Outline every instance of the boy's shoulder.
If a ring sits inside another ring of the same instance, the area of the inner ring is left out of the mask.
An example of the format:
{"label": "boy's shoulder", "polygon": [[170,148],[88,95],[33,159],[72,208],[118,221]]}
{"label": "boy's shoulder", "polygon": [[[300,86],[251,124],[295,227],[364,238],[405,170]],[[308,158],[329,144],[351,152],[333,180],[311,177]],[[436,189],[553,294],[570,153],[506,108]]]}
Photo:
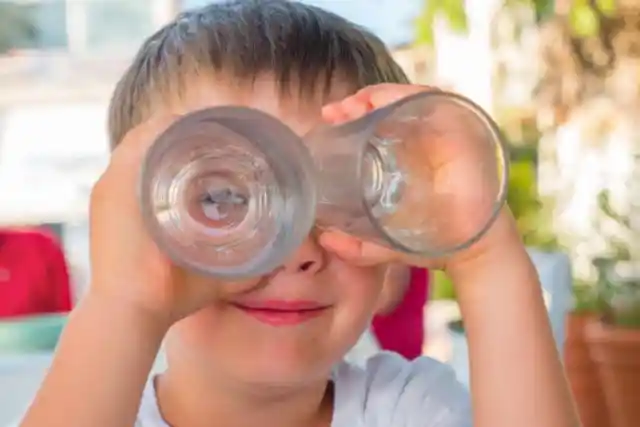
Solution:
{"label": "boy's shoulder", "polygon": [[423,357],[410,361],[395,353],[381,352],[368,360],[364,366],[343,363],[336,367],[333,376],[335,386],[336,402],[333,427],[354,426],[357,421],[363,426],[434,427],[464,427],[471,426],[471,408],[468,390],[458,382],[452,369],[447,365],[428,357]]}

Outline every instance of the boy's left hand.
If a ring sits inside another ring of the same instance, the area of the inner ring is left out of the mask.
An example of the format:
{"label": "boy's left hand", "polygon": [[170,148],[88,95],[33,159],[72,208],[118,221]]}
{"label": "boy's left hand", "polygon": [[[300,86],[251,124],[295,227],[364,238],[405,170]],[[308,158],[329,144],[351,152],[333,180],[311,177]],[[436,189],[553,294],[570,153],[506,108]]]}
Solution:
{"label": "boy's left hand", "polygon": [[479,265],[472,261],[490,258],[492,253],[503,253],[514,245],[522,245],[513,217],[509,209],[505,207],[486,234],[478,241],[469,247],[445,257],[439,258],[428,258],[394,251],[384,246],[375,243],[362,240],[338,230],[327,230],[320,235],[319,242],[324,247],[346,261],[358,266],[370,266],[389,263],[396,263],[435,270],[443,270],[451,272],[467,265]]}
{"label": "boy's left hand", "polygon": [[[320,243],[326,248],[349,262],[360,265],[371,265],[394,262],[432,269],[442,269],[449,270],[471,259],[477,258],[494,247],[504,245],[506,234],[508,242],[519,241],[509,209],[504,208],[491,228],[480,240],[470,247],[438,260],[400,253],[374,243],[365,241],[336,230],[325,231],[320,237]],[[428,147],[428,155],[424,155],[425,168],[430,168],[434,181],[438,179],[438,175],[442,176],[443,184],[448,192],[462,192],[475,191],[478,186],[468,186],[469,182],[477,183],[479,179],[487,178],[470,175],[479,170],[477,163],[486,160],[485,147],[474,147],[470,144],[437,141]],[[341,101],[327,105],[323,110],[323,119],[332,124],[338,124],[356,119],[372,111],[414,94],[437,89],[426,86],[394,84],[381,84],[368,87]],[[481,219],[473,220],[473,212],[486,211],[487,206],[458,206],[458,210],[450,207],[442,215],[447,221],[447,227],[440,227],[439,232],[450,234],[442,237],[442,241],[456,241],[455,233],[471,234],[465,228],[470,224],[476,226]],[[448,120],[447,111],[442,111],[443,118]],[[479,199],[461,197],[460,200],[477,200]],[[494,181],[486,185],[495,185]]]}

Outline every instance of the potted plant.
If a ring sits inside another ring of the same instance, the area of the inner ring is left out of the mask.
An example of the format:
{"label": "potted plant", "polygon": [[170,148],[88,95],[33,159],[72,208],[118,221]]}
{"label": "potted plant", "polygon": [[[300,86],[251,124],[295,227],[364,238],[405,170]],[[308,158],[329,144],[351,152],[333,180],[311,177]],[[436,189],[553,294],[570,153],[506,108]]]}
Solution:
{"label": "potted plant", "polygon": [[640,268],[635,261],[615,260],[607,276],[606,287],[602,290],[601,297],[606,305],[602,316],[590,322],[585,329],[587,343],[601,382],[609,412],[612,427],[635,427],[640,425]]}
{"label": "potted plant", "polygon": [[637,427],[640,422],[640,237],[634,229],[631,219],[615,212],[611,207],[607,192],[600,194],[599,203],[602,212],[617,225],[617,232],[608,236],[612,253],[610,257],[599,261],[596,266],[599,270],[598,294],[602,315],[590,322],[585,329],[585,336],[603,388],[605,400],[609,409],[610,427]]}
{"label": "potted plant", "polygon": [[566,336],[563,357],[565,369],[583,427],[609,427],[609,416],[596,366],[591,357],[585,335],[585,328],[598,317],[600,312],[600,305],[595,283],[578,282],[573,285],[573,307],[566,317]]}

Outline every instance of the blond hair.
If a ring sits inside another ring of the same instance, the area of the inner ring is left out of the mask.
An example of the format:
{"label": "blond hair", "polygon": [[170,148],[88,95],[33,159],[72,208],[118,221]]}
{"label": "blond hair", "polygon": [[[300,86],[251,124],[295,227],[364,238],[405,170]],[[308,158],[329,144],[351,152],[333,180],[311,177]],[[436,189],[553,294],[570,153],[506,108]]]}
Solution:
{"label": "blond hair", "polygon": [[336,75],[356,90],[369,85],[388,82],[407,83],[407,76],[393,59],[381,40],[366,30],[339,16],[319,8],[293,1],[279,0],[235,0],[206,6],[182,13],[146,40],[116,86],[109,107],[108,127],[110,144],[114,148],[127,132],[151,116],[155,105],[164,105],[182,96],[196,78],[208,78],[214,73],[222,73],[240,84],[252,84],[259,75],[269,73],[274,77],[282,94],[290,94],[294,84],[303,96],[305,91],[318,91],[318,85],[322,85],[323,94],[327,94]]}

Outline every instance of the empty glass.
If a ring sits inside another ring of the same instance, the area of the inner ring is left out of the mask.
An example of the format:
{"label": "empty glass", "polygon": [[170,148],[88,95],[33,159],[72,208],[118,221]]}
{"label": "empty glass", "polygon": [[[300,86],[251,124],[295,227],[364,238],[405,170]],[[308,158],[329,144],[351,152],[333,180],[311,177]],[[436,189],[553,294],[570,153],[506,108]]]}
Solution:
{"label": "empty glass", "polygon": [[316,129],[303,139],[316,165],[316,181],[318,188],[317,220],[321,226],[337,228],[366,240],[375,241],[400,251],[431,257],[446,255],[469,246],[481,237],[496,218],[506,198],[508,162],[502,137],[494,121],[478,106],[462,96],[442,91],[429,91],[410,96],[346,124]]}
{"label": "empty glass", "polygon": [[139,189],[142,213],[152,235],[159,247],[177,264],[203,274],[229,278],[261,275],[274,269],[303,242],[314,223],[316,190],[312,163],[308,152],[294,133],[279,121],[266,114],[248,108],[216,107],[186,115],[169,127],[150,148],[143,165]]}
{"label": "empty glass", "polygon": [[316,222],[321,227],[336,228],[363,239],[377,242],[401,251],[431,257],[440,256],[466,247],[481,237],[497,216],[506,196],[507,163],[503,141],[495,124],[483,110],[464,97],[444,92],[424,92],[404,99],[344,125],[319,127],[301,139],[275,118],[255,110],[237,107],[215,107],[184,116],[159,137],[148,153],[143,169],[140,186],[141,205],[145,220],[158,244],[176,263],[204,274],[233,278],[265,274],[279,266],[302,242]]}

